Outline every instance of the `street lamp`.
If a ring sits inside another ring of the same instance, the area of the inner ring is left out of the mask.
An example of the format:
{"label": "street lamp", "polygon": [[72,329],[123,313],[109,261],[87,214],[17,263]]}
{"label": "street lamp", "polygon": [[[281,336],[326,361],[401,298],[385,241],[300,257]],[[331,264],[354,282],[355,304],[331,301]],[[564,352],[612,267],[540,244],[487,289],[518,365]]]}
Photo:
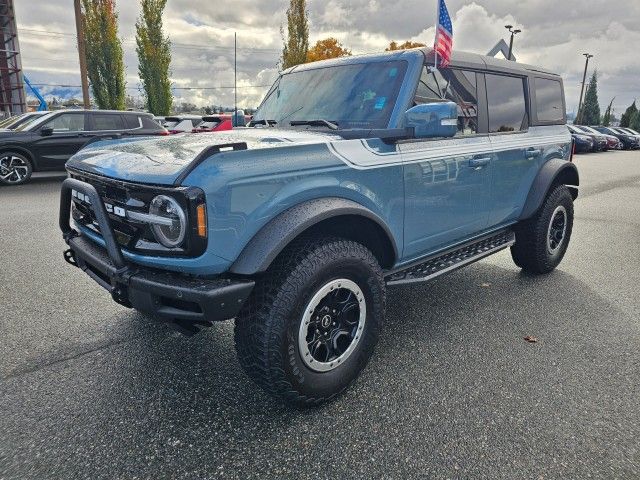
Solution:
{"label": "street lamp", "polygon": [[505,25],[505,27],[511,34],[509,50],[508,60],[512,60],[512,55],[514,39],[515,35],[516,35],[522,32],[522,30],[520,29],[513,29],[513,25]]}
{"label": "street lamp", "polygon": [[587,53],[583,53],[586,59],[581,91],[580,98],[578,106],[578,112],[575,121],[576,124],[579,124],[582,118],[582,105],[585,87],[587,71],[588,67],[589,61],[594,55]]}

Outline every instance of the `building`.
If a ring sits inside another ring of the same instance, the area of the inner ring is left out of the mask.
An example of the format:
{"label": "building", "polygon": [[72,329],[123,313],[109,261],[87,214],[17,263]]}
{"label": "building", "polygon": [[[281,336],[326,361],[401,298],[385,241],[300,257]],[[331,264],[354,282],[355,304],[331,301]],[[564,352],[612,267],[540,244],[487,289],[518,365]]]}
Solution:
{"label": "building", "polygon": [[0,117],[5,117],[26,112],[27,109],[18,36],[14,6],[14,0],[0,0]]}

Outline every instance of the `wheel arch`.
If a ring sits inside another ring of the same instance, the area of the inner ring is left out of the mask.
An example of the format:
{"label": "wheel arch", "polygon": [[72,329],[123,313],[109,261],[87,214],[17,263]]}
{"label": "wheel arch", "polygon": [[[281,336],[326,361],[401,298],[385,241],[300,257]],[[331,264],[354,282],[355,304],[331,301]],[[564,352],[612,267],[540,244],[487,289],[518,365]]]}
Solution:
{"label": "wheel arch", "polygon": [[564,185],[568,186],[574,200],[578,198],[579,176],[577,168],[574,164],[563,159],[554,158],[545,163],[535,179],[527,197],[520,219],[525,220],[533,216],[542,205],[545,199],[553,187],[557,185]]}
{"label": "wheel arch", "polygon": [[39,168],[35,160],[35,156],[27,149],[23,147],[10,144],[0,148],[0,154],[15,152],[25,156],[31,163],[33,171],[35,171]]}
{"label": "wheel arch", "polygon": [[312,200],[297,205],[281,213],[265,225],[248,243],[230,268],[231,273],[242,275],[253,275],[266,271],[278,255],[294,240],[304,234],[318,234],[336,236],[359,242],[370,249],[379,262],[382,268],[392,268],[398,257],[398,247],[391,231],[382,218],[367,208],[353,201],[338,197]]}

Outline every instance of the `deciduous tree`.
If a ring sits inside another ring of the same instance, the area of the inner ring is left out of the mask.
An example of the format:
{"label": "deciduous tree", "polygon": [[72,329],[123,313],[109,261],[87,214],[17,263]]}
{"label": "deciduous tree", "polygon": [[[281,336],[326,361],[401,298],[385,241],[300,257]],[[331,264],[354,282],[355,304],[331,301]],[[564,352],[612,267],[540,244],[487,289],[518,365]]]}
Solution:
{"label": "deciduous tree", "polygon": [[308,13],[306,7],[306,0],[290,0],[290,5],[286,13],[287,17],[287,36],[285,39],[283,28],[281,31],[283,38],[284,44],[281,61],[282,68],[286,69],[296,65],[302,64],[307,61],[307,54],[309,50],[309,36]]}
{"label": "deciduous tree", "polygon": [[409,49],[416,48],[425,47],[426,45],[422,43],[417,42],[413,42],[408,40],[401,44],[396,43],[398,42],[392,41],[389,46],[385,51],[392,51]]}
{"label": "deciduous tree", "polygon": [[326,39],[320,40],[307,52],[307,62],[312,62],[329,59],[347,56],[352,56],[352,51],[344,47],[336,38],[331,37]]}
{"label": "deciduous tree", "polygon": [[612,104],[615,99],[615,96],[611,101],[606,110],[602,120],[602,125],[607,127],[610,126],[612,118],[613,112]]}
{"label": "deciduous tree", "polygon": [[171,46],[169,38],[163,34],[162,16],[167,0],[141,0],[141,15],[136,23],[136,47],[139,63],[138,70],[146,101],[148,110],[156,115],[170,115],[172,108],[173,98],[171,90],[170,72],[171,54]]}
{"label": "deciduous tree", "polygon": [[115,8],[115,0],[82,0],[88,76],[90,81],[95,101],[99,108],[121,110],[125,109],[126,86],[122,45],[118,35],[118,28],[117,23],[118,15]]}

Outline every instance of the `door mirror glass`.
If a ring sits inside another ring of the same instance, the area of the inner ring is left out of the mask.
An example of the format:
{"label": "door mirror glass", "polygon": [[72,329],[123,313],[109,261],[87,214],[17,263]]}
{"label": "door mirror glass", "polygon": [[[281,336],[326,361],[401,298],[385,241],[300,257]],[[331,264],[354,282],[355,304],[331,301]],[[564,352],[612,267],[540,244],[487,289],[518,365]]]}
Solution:
{"label": "door mirror glass", "polygon": [[414,106],[405,113],[405,123],[407,127],[414,129],[414,134],[415,138],[423,138],[454,137],[458,130],[458,116],[457,105],[452,102],[442,102],[440,103],[431,103]]}
{"label": "door mirror glass", "polygon": [[49,136],[53,135],[53,133],[54,129],[52,127],[48,126],[43,126],[40,131],[41,136]]}

